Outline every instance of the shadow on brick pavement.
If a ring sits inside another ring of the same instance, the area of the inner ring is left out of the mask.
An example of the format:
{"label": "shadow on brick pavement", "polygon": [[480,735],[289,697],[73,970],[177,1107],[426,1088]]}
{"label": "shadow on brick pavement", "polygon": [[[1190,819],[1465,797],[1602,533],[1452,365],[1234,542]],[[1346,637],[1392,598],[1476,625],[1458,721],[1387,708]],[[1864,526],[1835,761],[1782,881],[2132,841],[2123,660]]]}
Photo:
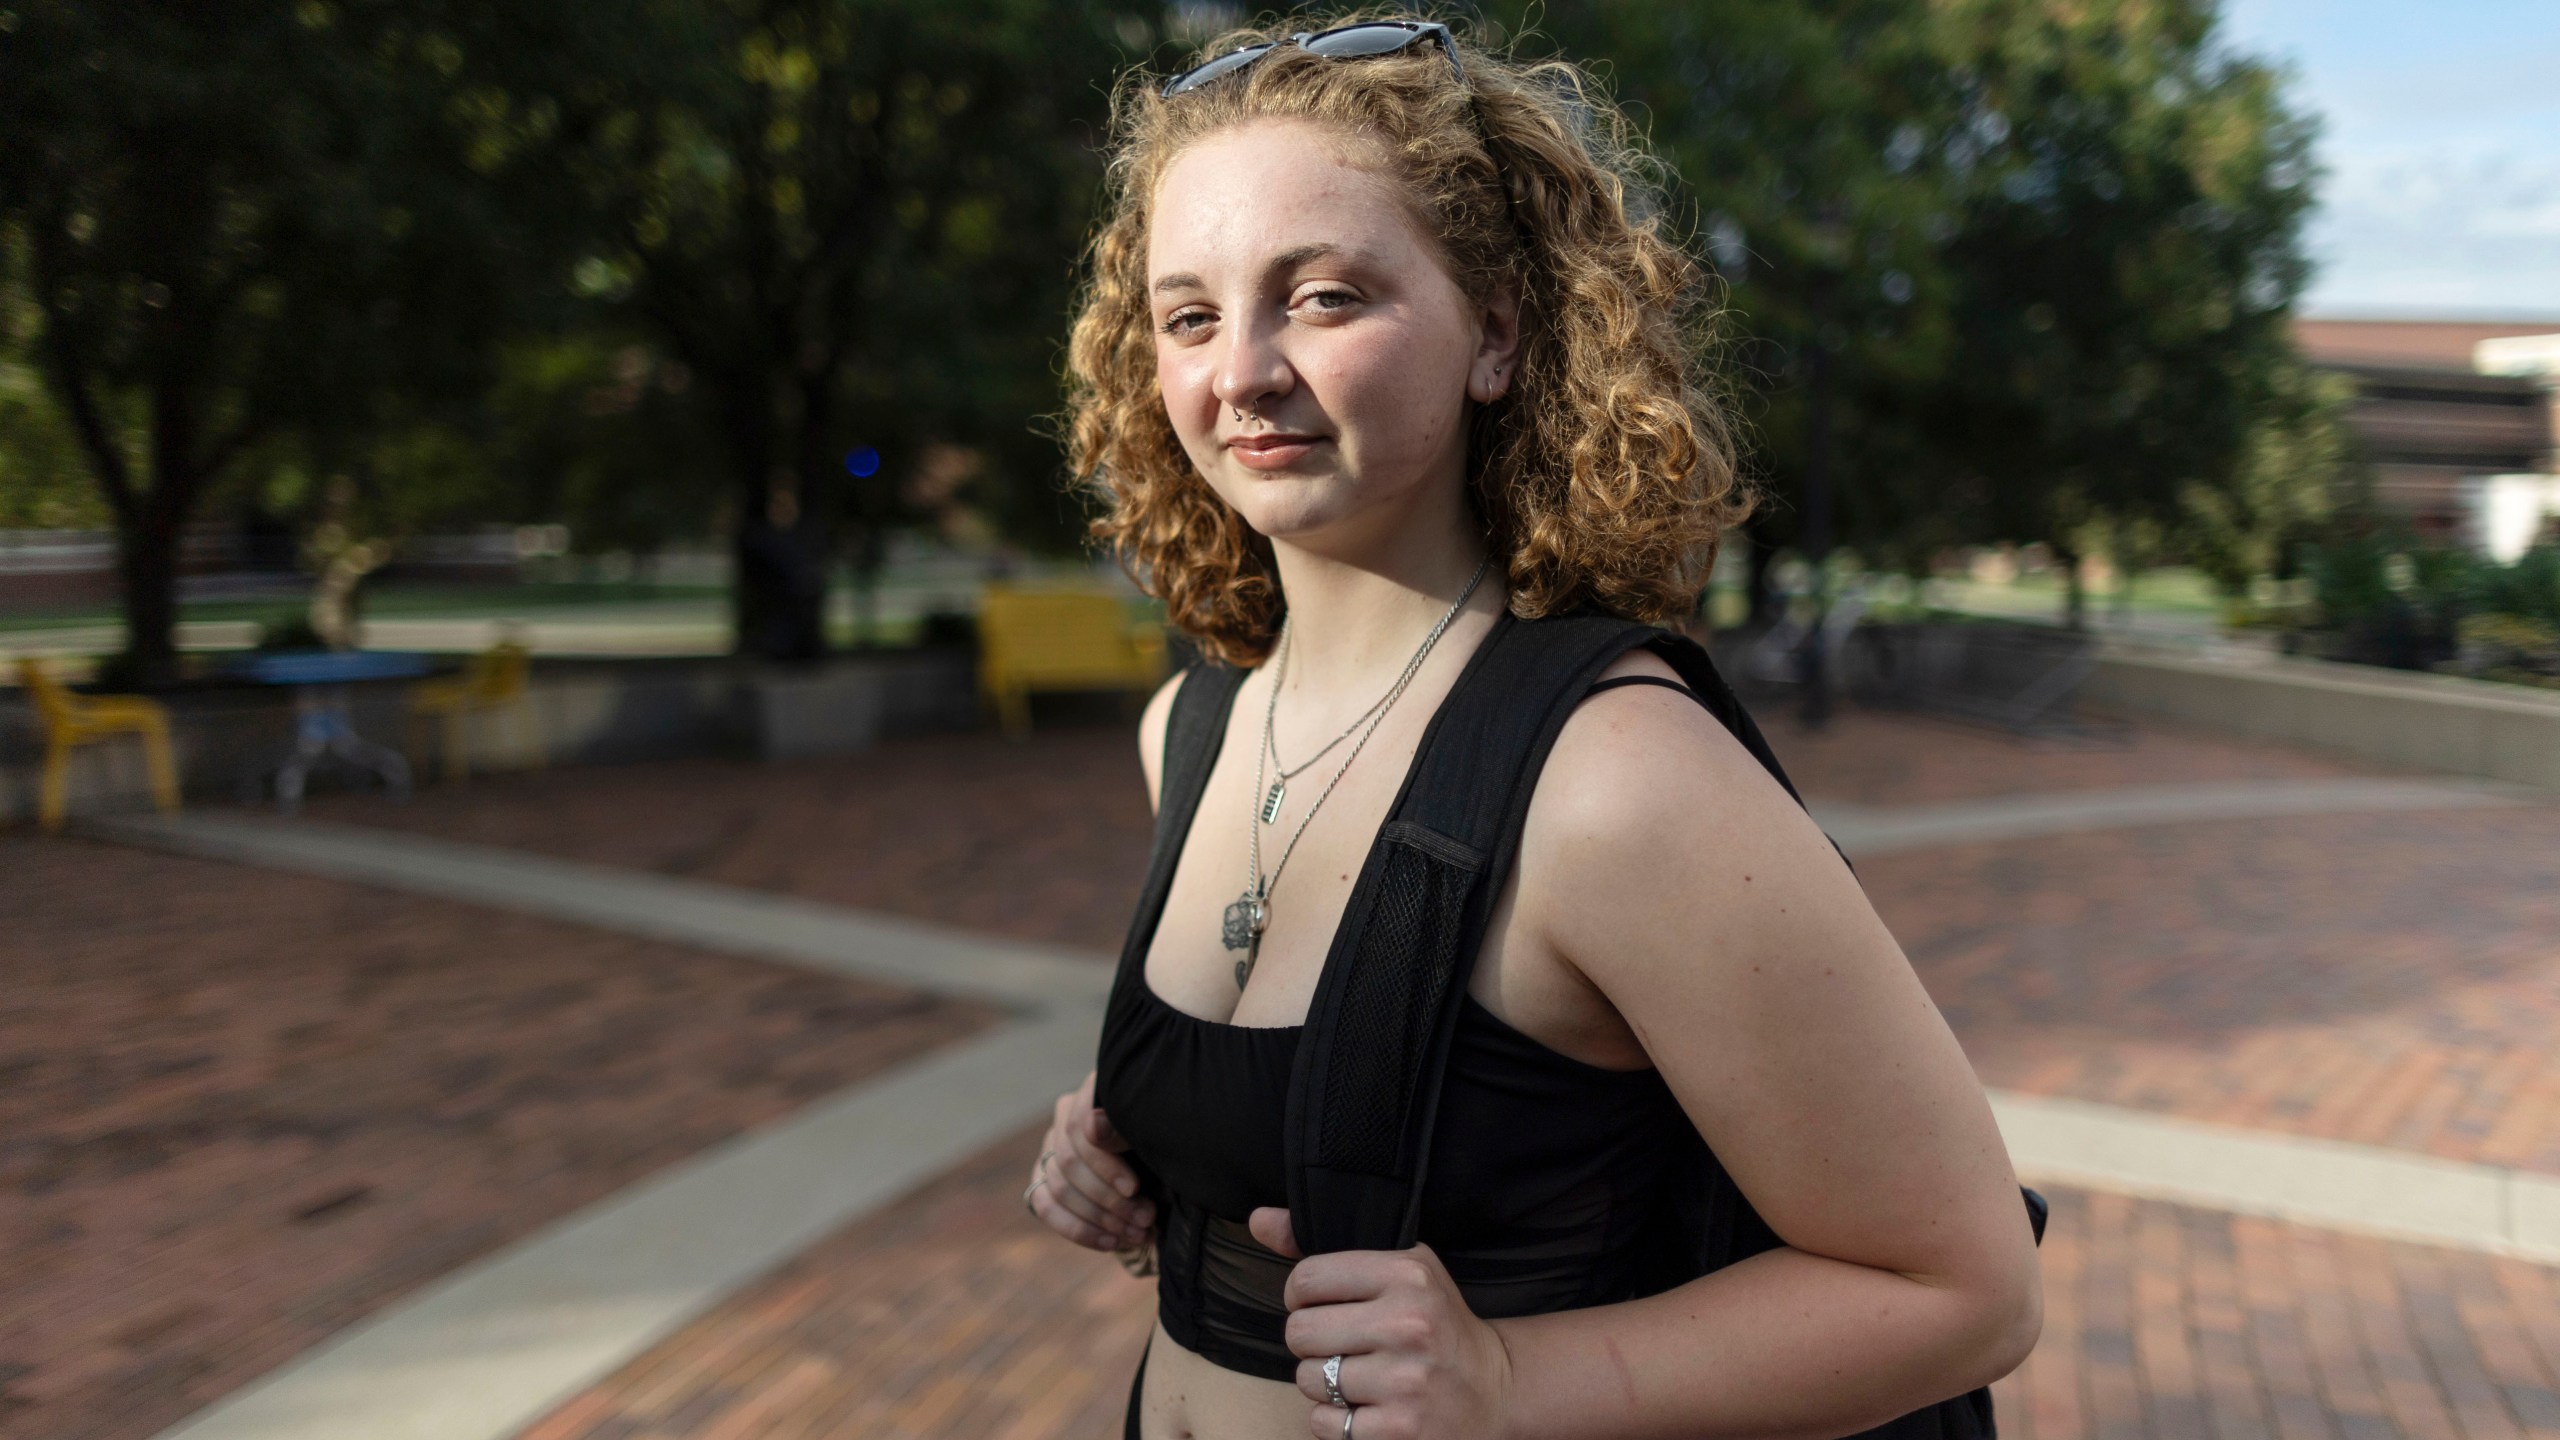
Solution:
{"label": "shadow on brick pavement", "polygon": [[0,1155],[0,1438],[118,1440],[149,1435],[418,1286],[702,1149],[982,1027],[990,1012],[873,985],[333,882],[62,840],[0,836]]}

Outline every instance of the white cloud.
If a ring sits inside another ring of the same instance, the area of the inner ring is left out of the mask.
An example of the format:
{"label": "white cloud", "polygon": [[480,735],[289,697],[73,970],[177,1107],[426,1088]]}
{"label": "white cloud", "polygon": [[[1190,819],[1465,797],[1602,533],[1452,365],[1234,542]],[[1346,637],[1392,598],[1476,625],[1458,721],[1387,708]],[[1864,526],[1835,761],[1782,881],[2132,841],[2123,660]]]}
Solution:
{"label": "white cloud", "polygon": [[2543,0],[2471,0],[2477,9],[2456,19],[2450,9],[2360,0],[2232,0],[2226,34],[2238,48],[2287,60],[2298,74],[2293,100],[2322,116],[2321,159],[2329,173],[2306,239],[2321,268],[2306,299],[2311,309],[2333,313],[2431,310],[2503,315],[2560,314],[2560,84],[2560,7]]}

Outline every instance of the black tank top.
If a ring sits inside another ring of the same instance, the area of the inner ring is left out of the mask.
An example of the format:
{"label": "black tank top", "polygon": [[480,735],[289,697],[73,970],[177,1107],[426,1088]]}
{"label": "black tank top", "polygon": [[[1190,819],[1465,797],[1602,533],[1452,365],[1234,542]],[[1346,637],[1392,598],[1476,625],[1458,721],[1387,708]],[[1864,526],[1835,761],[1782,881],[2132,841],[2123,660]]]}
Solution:
{"label": "black tank top", "polygon": [[[1498,1319],[1606,1304],[1645,1293],[1652,1263],[1642,1240],[1658,1217],[1666,1168],[1694,1132],[1657,1071],[1611,1071],[1563,1056],[1512,1028],[1469,997],[1455,1032],[1422,1202],[1419,1239],[1438,1254],[1475,1314]],[[1161,916],[1161,905],[1136,915],[1103,1023],[1096,1098],[1125,1139],[1158,1212],[1159,1318],[1170,1338],[1223,1368],[1287,1383],[1298,1365],[1285,1343],[1282,1289],[1291,1264],[1253,1240],[1244,1225],[1252,1209],[1287,1205],[1282,1141],[1287,1090],[1301,1027],[1242,1027],[1195,1018],[1163,1001],[1145,981],[1144,960]],[[1186,836],[1166,833],[1158,841],[1178,855]],[[1688,690],[1656,677],[1624,677],[1626,681]]]}

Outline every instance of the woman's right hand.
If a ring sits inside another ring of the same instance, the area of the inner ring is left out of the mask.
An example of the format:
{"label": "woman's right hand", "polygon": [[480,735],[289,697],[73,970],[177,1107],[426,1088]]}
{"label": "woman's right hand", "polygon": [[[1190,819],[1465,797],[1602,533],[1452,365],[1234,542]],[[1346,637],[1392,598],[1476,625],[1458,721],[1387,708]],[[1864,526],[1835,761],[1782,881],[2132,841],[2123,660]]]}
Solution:
{"label": "woman's right hand", "polygon": [[1090,1072],[1076,1091],[1059,1097],[1026,1193],[1026,1203],[1036,1217],[1073,1243],[1095,1250],[1126,1252],[1152,1242],[1155,1206],[1140,1194],[1137,1174],[1121,1156],[1130,1147],[1093,1102],[1095,1076]]}

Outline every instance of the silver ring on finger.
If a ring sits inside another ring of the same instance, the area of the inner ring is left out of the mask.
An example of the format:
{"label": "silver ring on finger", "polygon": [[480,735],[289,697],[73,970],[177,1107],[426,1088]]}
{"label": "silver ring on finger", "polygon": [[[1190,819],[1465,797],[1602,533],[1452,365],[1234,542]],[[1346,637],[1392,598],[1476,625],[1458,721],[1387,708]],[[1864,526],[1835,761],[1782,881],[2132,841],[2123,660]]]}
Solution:
{"label": "silver ring on finger", "polygon": [[1343,1410],[1339,1440],[1353,1440],[1354,1421],[1356,1416],[1356,1407],[1347,1407]]}
{"label": "silver ring on finger", "polygon": [[1345,1356],[1337,1354],[1326,1359],[1321,1366],[1321,1373],[1327,1401],[1333,1406],[1347,1411],[1351,1406],[1339,1388],[1340,1372]]}

